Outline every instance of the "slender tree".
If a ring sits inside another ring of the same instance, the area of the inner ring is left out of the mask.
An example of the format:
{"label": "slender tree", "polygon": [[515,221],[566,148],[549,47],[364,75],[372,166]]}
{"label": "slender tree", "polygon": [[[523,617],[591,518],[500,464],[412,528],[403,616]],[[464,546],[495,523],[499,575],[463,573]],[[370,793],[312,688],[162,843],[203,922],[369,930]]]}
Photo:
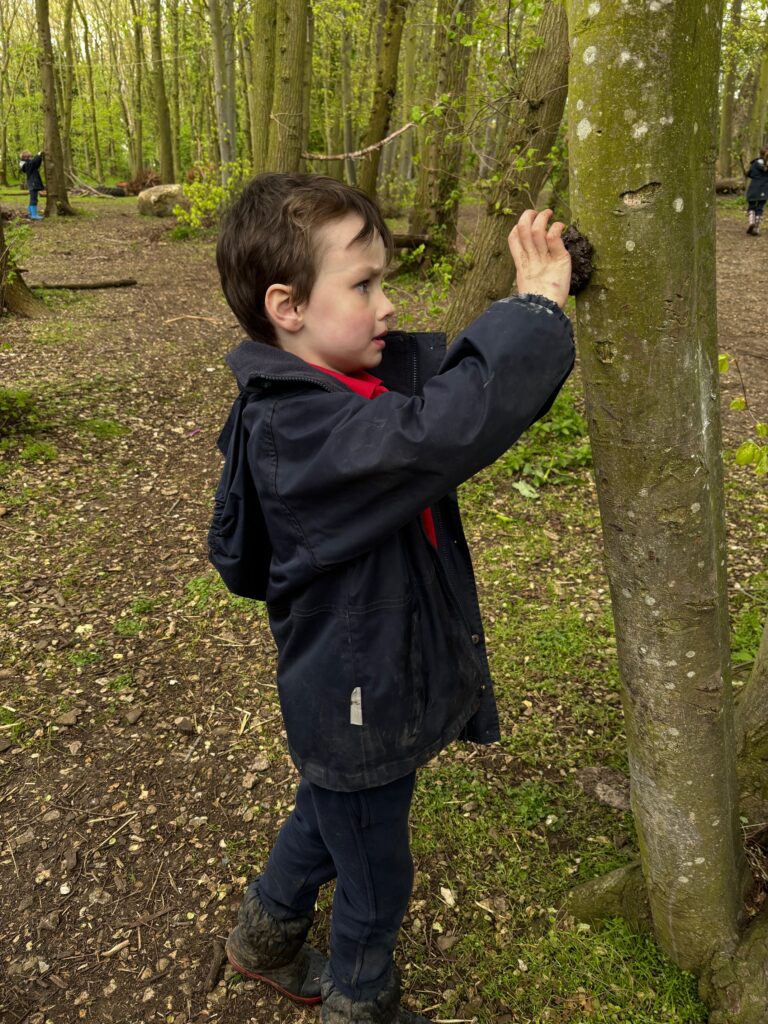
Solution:
{"label": "slender tree", "polygon": [[736,61],[735,44],[741,23],[742,0],[732,0],[728,35],[731,43],[724,55],[725,73],[723,81],[723,91],[720,126],[719,155],[719,172],[722,177],[730,177],[733,172],[733,156],[732,152],[733,134],[733,122],[736,80]]}
{"label": "slender tree", "polygon": [[69,202],[65,177],[63,152],[58,120],[52,46],[50,29],[48,0],[35,0],[35,4],[40,50],[39,62],[43,100],[43,109],[45,132],[45,141],[47,197],[45,211],[45,216],[56,215],[73,215],[74,211]]}
{"label": "slender tree", "polygon": [[160,178],[163,183],[172,183],[175,179],[170,112],[168,103],[163,65],[161,5],[160,0],[151,0],[150,29],[150,40],[152,60],[151,70],[157,127],[157,135],[160,160]]}
{"label": "slender tree", "polygon": [[[403,28],[410,0],[386,0],[383,18],[380,22],[381,41],[377,51],[375,85],[369,122],[361,148],[376,144],[387,136],[396,92],[400,48]],[[377,148],[359,163],[357,174],[360,187],[370,196],[375,195],[379,164],[381,157],[381,148]]]}
{"label": "slender tree", "polygon": [[548,173],[547,158],[555,141],[562,117],[566,98],[569,49],[566,13],[559,0],[546,0],[535,32],[542,44],[531,53],[522,76],[519,94],[509,121],[500,180],[493,190],[477,234],[470,267],[458,284],[444,320],[444,328],[451,337],[488,303],[508,294],[513,285],[514,273],[507,246],[507,235],[523,210],[534,204]]}
{"label": "slender tree", "polygon": [[252,79],[250,99],[253,171],[257,173],[267,169],[270,135],[270,118],[275,81],[275,51],[277,8],[276,0],[254,0],[252,23],[253,38],[251,47],[252,63]]}

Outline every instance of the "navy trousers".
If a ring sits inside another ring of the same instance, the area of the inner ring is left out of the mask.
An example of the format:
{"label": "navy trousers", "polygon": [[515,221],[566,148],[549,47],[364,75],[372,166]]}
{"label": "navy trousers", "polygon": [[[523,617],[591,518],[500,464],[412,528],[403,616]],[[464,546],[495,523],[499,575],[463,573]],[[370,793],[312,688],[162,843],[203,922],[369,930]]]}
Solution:
{"label": "navy trousers", "polygon": [[34,206],[38,206],[38,198],[39,190],[33,189],[29,189],[29,205]]}
{"label": "navy trousers", "polygon": [[321,884],[337,879],[332,912],[329,969],[335,986],[349,998],[363,1002],[374,998],[386,983],[393,963],[393,951],[412,890],[413,868],[409,842],[408,820],[415,779],[415,772],[388,785],[351,793],[330,791],[302,780],[297,791],[295,807],[280,832],[257,886],[266,911],[282,920],[312,914]]}

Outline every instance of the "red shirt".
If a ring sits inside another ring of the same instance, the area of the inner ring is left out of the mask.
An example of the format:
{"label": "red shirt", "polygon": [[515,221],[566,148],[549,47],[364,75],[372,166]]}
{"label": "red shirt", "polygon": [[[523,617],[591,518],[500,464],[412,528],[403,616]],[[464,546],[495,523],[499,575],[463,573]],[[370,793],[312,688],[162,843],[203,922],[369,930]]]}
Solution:
{"label": "red shirt", "polygon": [[[388,391],[379,379],[365,371],[360,371],[352,377],[314,364],[309,364],[316,368],[338,379],[350,389],[362,397],[372,399]],[[437,539],[432,510],[428,508],[421,513],[422,524],[429,540],[436,549]]]}

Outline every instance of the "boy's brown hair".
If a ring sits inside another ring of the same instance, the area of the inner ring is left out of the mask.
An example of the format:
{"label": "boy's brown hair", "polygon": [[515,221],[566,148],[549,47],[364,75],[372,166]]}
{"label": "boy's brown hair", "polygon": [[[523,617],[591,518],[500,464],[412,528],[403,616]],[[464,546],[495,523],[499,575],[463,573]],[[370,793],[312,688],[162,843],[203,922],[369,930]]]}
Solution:
{"label": "boy's brown hair", "polygon": [[238,320],[251,339],[277,345],[275,330],[266,313],[264,304],[265,294],[272,283],[290,285],[295,305],[308,300],[317,275],[317,249],[313,237],[322,226],[351,214],[359,214],[364,224],[354,241],[367,241],[379,232],[390,259],[393,252],[392,235],[374,201],[359,189],[325,176],[277,172],[261,174],[253,178],[229,207],[222,218],[216,256],[224,295]]}

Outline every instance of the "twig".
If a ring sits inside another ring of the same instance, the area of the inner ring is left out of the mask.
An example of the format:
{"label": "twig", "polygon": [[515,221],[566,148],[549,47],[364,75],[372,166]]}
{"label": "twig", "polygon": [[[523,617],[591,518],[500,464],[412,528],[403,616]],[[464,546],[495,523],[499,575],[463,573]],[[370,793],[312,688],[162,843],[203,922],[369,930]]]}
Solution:
{"label": "twig", "polygon": [[133,819],[139,815],[139,811],[137,811],[121,825],[101,843],[90,852],[91,855],[96,852],[109,842],[110,840],[129,825]]}
{"label": "twig", "polygon": [[210,968],[206,977],[203,988],[205,993],[212,991],[216,984],[226,955],[224,943],[219,939],[215,939],[213,943],[213,954]]}
{"label": "twig", "polygon": [[384,139],[360,150],[346,153],[329,155],[314,153],[302,153],[302,158],[306,160],[321,161],[334,161],[350,159],[357,159],[363,157],[372,152],[383,147],[408,130],[416,126],[416,122],[408,122],[408,123],[388,136]]}

